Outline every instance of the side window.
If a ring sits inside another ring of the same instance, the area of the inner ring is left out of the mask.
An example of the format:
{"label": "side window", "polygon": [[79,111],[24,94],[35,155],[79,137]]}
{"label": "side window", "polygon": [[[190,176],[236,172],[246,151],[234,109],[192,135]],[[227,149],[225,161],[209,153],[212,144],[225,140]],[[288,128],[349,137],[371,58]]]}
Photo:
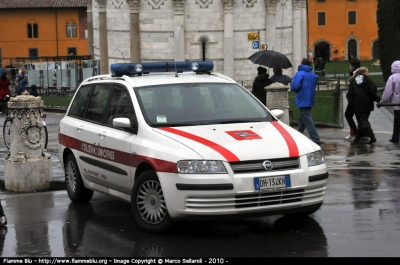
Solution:
{"label": "side window", "polygon": [[91,86],[83,86],[78,90],[73,102],[72,102],[68,115],[80,118],[83,118],[84,114],[84,109],[87,100],[92,88]]}
{"label": "side window", "polygon": [[107,124],[112,126],[112,122],[114,118],[122,118],[122,117],[130,119],[132,125],[135,119],[135,114],[131,98],[126,88],[120,85],[116,85],[113,90],[111,97],[110,104],[108,110],[106,122]]}
{"label": "side window", "polygon": [[99,84],[95,86],[95,87],[90,100],[89,103],[85,119],[100,123],[103,121],[104,113],[105,115],[107,101],[109,94],[111,86],[110,84]]}

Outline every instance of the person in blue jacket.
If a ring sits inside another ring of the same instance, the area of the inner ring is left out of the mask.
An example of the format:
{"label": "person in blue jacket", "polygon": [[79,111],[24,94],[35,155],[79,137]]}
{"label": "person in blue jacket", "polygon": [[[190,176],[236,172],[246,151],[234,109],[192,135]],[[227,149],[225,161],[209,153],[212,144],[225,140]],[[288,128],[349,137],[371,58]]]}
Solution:
{"label": "person in blue jacket", "polygon": [[26,91],[26,86],[27,82],[23,75],[21,74],[17,74],[18,82],[17,95],[21,95],[22,93]]}
{"label": "person in blue jacket", "polygon": [[299,124],[298,131],[303,133],[306,128],[308,132],[312,141],[319,145],[321,144],[320,138],[313,120],[311,114],[311,109],[314,105],[315,94],[315,90],[317,82],[317,75],[313,72],[311,66],[310,68],[311,62],[306,58],[302,58],[301,64],[298,68],[298,72],[293,77],[290,90],[296,92],[295,101],[296,107],[298,107],[300,111]]}

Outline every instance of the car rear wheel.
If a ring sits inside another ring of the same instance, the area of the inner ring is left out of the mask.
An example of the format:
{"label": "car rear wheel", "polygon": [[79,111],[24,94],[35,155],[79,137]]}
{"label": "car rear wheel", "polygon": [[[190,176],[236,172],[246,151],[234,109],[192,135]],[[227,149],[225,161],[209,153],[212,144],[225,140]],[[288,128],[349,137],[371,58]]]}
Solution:
{"label": "car rear wheel", "polygon": [[156,173],[151,170],[149,170],[142,173],[135,182],[131,196],[131,204],[134,218],[136,222],[143,230],[154,233],[160,233],[166,231],[172,224],[172,220],[168,212],[164,196],[161,185]]}
{"label": "car rear wheel", "polygon": [[76,160],[73,154],[71,152],[67,157],[65,164],[65,178],[67,190],[68,195],[72,202],[83,203],[90,201],[93,195],[93,190],[88,190],[90,189],[85,188]]}

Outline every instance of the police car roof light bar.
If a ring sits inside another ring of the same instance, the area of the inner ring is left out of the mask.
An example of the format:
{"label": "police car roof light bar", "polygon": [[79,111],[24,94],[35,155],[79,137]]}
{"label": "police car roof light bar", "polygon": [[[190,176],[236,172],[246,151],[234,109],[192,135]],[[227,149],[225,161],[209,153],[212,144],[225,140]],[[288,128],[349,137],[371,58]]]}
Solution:
{"label": "police car roof light bar", "polygon": [[160,62],[138,63],[123,63],[111,64],[110,69],[111,73],[115,76],[130,75],[138,75],[150,73],[163,72],[189,72],[204,73],[209,72],[213,70],[214,65],[212,61],[198,61],[194,62]]}

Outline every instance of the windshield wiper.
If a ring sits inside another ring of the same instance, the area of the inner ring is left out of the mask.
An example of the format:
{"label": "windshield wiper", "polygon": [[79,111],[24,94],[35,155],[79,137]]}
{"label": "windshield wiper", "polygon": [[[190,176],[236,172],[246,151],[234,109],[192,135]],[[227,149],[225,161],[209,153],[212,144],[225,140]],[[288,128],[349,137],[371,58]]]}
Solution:
{"label": "windshield wiper", "polygon": [[242,123],[259,122],[266,122],[262,120],[221,120],[219,121],[214,121],[206,123],[204,124],[221,124],[238,123]]}
{"label": "windshield wiper", "polygon": [[173,127],[190,126],[194,126],[199,125],[198,123],[194,124],[190,123],[165,123],[161,124],[152,124],[151,127],[159,128],[164,127]]}

